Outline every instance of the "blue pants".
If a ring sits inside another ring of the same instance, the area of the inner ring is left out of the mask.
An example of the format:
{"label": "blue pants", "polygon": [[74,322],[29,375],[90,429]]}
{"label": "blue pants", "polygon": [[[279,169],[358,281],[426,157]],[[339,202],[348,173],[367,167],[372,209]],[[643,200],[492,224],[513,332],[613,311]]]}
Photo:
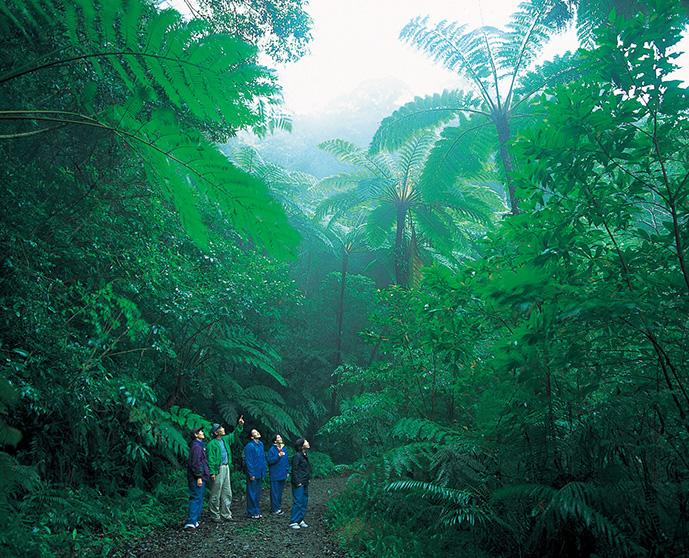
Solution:
{"label": "blue pants", "polygon": [[262,479],[258,478],[252,481],[247,478],[247,515],[251,516],[260,515],[260,501],[262,485]]}
{"label": "blue pants", "polygon": [[185,524],[196,524],[200,519],[203,508],[204,495],[206,484],[204,479],[200,488],[197,484],[197,479],[188,479],[189,495],[188,516]]}
{"label": "blue pants", "polygon": [[275,512],[281,509],[282,498],[285,482],[285,480],[272,480],[271,478],[270,486],[271,511]]}
{"label": "blue pants", "polygon": [[308,502],[308,484],[297,487],[298,486],[292,486],[293,503],[291,513],[290,523],[298,523],[303,520],[306,514]]}

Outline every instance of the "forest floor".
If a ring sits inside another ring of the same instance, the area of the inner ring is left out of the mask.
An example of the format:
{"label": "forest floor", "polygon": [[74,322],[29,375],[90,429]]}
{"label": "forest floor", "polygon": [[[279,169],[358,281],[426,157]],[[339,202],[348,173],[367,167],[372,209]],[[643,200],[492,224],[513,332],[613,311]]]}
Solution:
{"label": "forest floor", "polygon": [[[228,558],[274,558],[278,556],[317,558],[343,558],[347,555],[341,550],[328,530],[324,520],[325,506],[328,501],[343,489],[346,478],[312,479],[309,489],[309,504],[305,520],[310,527],[298,530],[289,529],[289,511],[292,503],[291,490],[287,484],[283,498],[283,515],[274,515],[269,512],[269,490],[264,488],[261,501],[262,518],[257,520],[247,518],[245,511],[245,496],[233,498],[232,509],[234,521],[218,523],[210,522],[206,506],[198,529],[188,532],[183,530],[181,525],[157,531],[120,552],[118,556],[126,558],[199,558],[219,557]],[[180,518],[185,511],[180,510]]]}

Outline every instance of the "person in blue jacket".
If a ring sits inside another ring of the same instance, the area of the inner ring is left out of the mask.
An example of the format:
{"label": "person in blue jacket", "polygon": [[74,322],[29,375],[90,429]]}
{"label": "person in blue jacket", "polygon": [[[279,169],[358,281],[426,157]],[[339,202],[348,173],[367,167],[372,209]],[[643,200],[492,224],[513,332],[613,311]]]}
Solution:
{"label": "person in blue jacket", "polygon": [[244,459],[246,468],[247,480],[247,515],[253,519],[258,519],[262,517],[260,510],[260,498],[263,478],[266,476],[267,468],[264,445],[260,440],[261,436],[260,432],[256,429],[251,429],[251,439],[246,445],[244,449]]}
{"label": "person in blue jacket", "polygon": [[281,507],[284,488],[288,473],[289,465],[289,460],[283,440],[280,434],[276,434],[273,440],[273,445],[269,448],[267,460],[269,465],[270,487],[271,512],[277,515],[283,514]]}

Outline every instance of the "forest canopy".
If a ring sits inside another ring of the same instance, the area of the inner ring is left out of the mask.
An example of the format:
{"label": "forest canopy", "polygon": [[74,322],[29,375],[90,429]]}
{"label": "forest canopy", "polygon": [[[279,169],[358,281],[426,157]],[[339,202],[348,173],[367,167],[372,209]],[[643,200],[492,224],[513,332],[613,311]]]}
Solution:
{"label": "forest canopy", "polygon": [[[503,28],[426,19],[421,12],[400,30],[400,40],[457,75],[457,87],[405,102],[381,119],[367,145],[342,136],[309,146],[289,144],[291,124],[272,63],[294,61],[307,54],[313,23],[301,0],[200,0],[185,2],[187,15],[149,0],[10,0],[0,5],[0,149],[3,202],[0,206],[0,351],[0,546],[10,556],[118,555],[125,540],[180,521],[190,429],[222,422],[231,429],[242,415],[250,427],[314,441],[313,463],[318,475],[345,474],[347,487],[328,504],[328,528],[350,556],[683,556],[689,551],[689,94],[678,74],[678,49],[689,15],[686,3],[672,0],[528,0],[520,3]],[[580,48],[549,60],[542,56],[548,41],[570,27],[576,29]],[[296,164],[287,164],[268,136],[277,131]],[[239,493],[245,480],[237,458],[232,483]],[[309,175],[307,169],[334,169],[325,177]]]}

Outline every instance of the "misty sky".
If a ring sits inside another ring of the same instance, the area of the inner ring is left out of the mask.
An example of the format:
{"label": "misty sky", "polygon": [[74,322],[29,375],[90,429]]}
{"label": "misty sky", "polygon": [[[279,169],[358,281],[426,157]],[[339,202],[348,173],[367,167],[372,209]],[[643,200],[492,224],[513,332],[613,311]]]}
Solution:
{"label": "misty sky", "polygon": [[[394,78],[404,83],[414,95],[427,95],[460,85],[457,75],[445,70],[421,52],[399,40],[399,32],[408,21],[416,16],[429,16],[434,21],[448,19],[468,24],[471,28],[483,25],[503,26],[521,0],[311,0],[307,9],[314,21],[313,40],[310,46],[311,53],[296,63],[278,67],[287,108],[298,114],[314,113],[327,108],[334,98],[347,94],[362,82],[383,78]],[[570,32],[554,41],[548,48],[548,57],[554,53],[576,48],[575,34]]]}
{"label": "misty sky", "polygon": [[[401,42],[398,37],[401,29],[411,18],[428,15],[435,22],[446,19],[467,24],[470,28],[486,25],[503,27],[521,0],[309,0],[306,9],[313,19],[313,40],[310,44],[310,53],[297,62],[277,67],[287,110],[295,114],[310,115],[326,110],[335,99],[344,97],[363,83],[373,80],[392,79],[401,82],[409,92],[409,100],[416,95],[426,95],[462,85],[457,75],[445,70],[420,51]],[[571,30],[554,38],[544,51],[543,59],[568,50],[574,50],[577,45],[575,32]],[[679,59],[683,69],[678,77],[689,80],[689,54]],[[182,0],[166,0],[183,13],[188,12]],[[680,45],[680,50],[689,51],[689,39],[685,38]],[[265,64],[272,65],[270,61],[262,60]]]}

